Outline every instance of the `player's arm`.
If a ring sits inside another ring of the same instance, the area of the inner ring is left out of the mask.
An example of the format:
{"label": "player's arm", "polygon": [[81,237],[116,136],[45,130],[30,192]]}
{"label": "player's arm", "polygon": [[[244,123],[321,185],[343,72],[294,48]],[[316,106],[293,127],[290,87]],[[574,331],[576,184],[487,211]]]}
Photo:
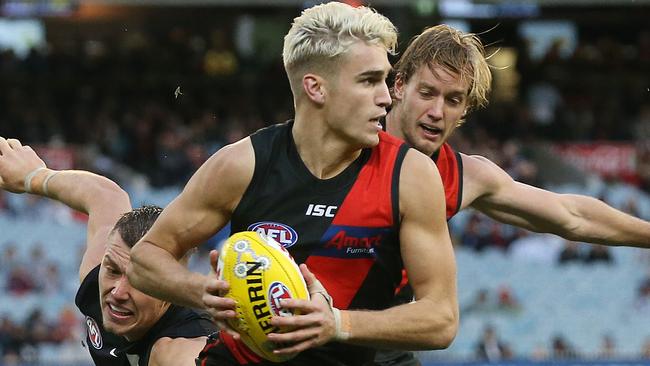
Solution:
{"label": "player's arm", "polygon": [[[276,326],[297,327],[293,332],[268,334],[269,341],[293,345],[275,352],[285,354],[295,353],[333,340],[381,348],[396,349],[440,349],[448,347],[456,335],[459,315],[456,290],[456,265],[450,237],[448,232],[444,209],[444,192],[439,174],[431,159],[411,149],[403,162],[399,188],[401,217],[400,242],[402,258],[415,294],[415,301],[380,311],[338,310],[339,321],[324,303],[323,296],[313,295],[310,301],[292,299],[283,301],[283,307],[300,311],[305,316],[283,317],[273,317],[272,324]],[[300,266],[311,293],[318,293],[313,284],[317,280],[304,265]]]}
{"label": "player's arm", "polygon": [[196,366],[195,360],[206,344],[206,337],[186,338],[174,338],[164,337],[156,341],[152,348],[148,366]]}
{"label": "player's arm", "polygon": [[405,268],[409,276],[409,282],[413,288],[415,301],[379,312],[355,311],[342,311],[342,318],[349,316],[349,342],[395,349],[440,349],[448,347],[455,337],[458,327],[459,315],[456,288],[456,267],[454,254],[445,216],[444,192],[440,176],[433,162],[423,154],[410,150],[407,154],[403,163],[399,189],[401,218],[400,239],[401,252]]}
{"label": "player's arm", "polygon": [[619,211],[592,197],[574,194],[559,194],[514,181],[508,174],[495,164],[484,157],[462,155],[464,172],[464,202],[470,202],[471,206],[493,218],[501,222],[518,226],[537,232],[553,233],[568,239],[578,241],[611,245],[625,245],[643,247],[650,247],[650,223]]}
{"label": "player's arm", "polygon": [[209,289],[215,294],[220,290],[226,290],[224,281],[218,281],[213,277],[191,272],[178,261],[188,250],[201,244],[211,237],[228,222],[232,213],[252,178],[254,167],[254,153],[249,138],[235,144],[224,147],[204,163],[189,181],[182,193],[166,207],[152,227],[131,250],[131,262],[127,271],[129,280],[133,286],[152,296],[184,306],[207,309],[212,306],[232,308],[235,302],[215,296],[207,301],[217,302],[208,304],[203,297],[207,285],[214,286]]}
{"label": "player's arm", "polygon": [[25,179],[29,179],[30,193],[50,198],[60,202],[78,211],[88,214],[87,239],[87,246],[79,268],[80,281],[84,279],[89,271],[101,262],[107,238],[114,225],[122,214],[131,210],[131,206],[128,195],[117,184],[105,177],[84,171],[71,170],[57,171],[47,168],[45,164],[29,146],[24,146],[16,139],[6,140],[0,136],[0,188],[16,193],[25,193]]}

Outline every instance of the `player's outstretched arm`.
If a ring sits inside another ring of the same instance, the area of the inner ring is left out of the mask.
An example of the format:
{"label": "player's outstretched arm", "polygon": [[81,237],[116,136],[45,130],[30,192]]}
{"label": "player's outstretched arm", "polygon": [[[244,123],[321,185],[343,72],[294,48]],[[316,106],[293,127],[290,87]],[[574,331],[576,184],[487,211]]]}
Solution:
{"label": "player's outstretched arm", "polygon": [[[254,153],[249,139],[244,139],[217,152],[194,174],[181,194],[166,207],[152,227],[134,247],[131,252],[131,262],[127,271],[129,280],[133,286],[150,295],[180,305],[198,308],[234,308],[234,301],[217,296],[209,296],[205,290],[215,295],[221,290],[227,289],[227,284],[212,277],[190,272],[185,266],[178,262],[188,250],[201,244],[211,237],[226,224],[252,178],[254,167]],[[221,315],[212,313],[217,319]]]}
{"label": "player's outstretched arm", "polygon": [[5,139],[0,136],[0,188],[16,193],[30,193],[50,198],[89,215],[87,234],[87,247],[80,265],[79,272],[80,279],[84,278],[91,269],[100,264],[107,238],[114,225],[122,214],[131,210],[131,206],[128,195],[117,184],[105,177],[90,172],[73,170],[57,171],[47,168],[45,164],[29,146],[23,146],[17,139]]}
{"label": "player's outstretched arm", "polygon": [[456,271],[455,260],[444,212],[444,194],[440,177],[431,159],[411,149],[405,159],[400,180],[400,204],[401,218],[400,241],[402,257],[415,293],[415,302],[380,311],[354,311],[331,309],[325,300],[327,296],[316,295],[326,291],[304,264],[300,267],[312,296],[310,301],[293,299],[283,300],[283,307],[292,310],[297,310],[306,315],[291,317],[274,317],[271,323],[275,326],[297,328],[292,332],[268,334],[269,341],[285,343],[289,346],[275,352],[282,354],[297,353],[332,340],[381,348],[398,349],[439,349],[448,347],[454,338],[458,328],[458,308],[456,290]]}
{"label": "player's outstretched arm", "polygon": [[463,205],[469,205],[501,222],[518,226],[537,232],[553,233],[571,240],[610,245],[620,245],[650,248],[650,223],[617,210],[595,198],[576,194],[559,194],[514,181],[508,174],[495,164],[484,157],[462,155],[464,171]]}

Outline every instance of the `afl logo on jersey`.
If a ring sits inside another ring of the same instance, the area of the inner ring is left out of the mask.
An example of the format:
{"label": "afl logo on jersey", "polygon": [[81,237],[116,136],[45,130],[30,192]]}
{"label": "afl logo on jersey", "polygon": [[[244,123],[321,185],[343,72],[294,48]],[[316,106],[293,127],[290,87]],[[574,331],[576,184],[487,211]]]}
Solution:
{"label": "afl logo on jersey", "polygon": [[86,319],[88,338],[90,342],[95,349],[101,349],[103,345],[102,338],[99,326],[93,318],[87,316]]}
{"label": "afl logo on jersey", "polygon": [[298,236],[295,230],[287,225],[281,223],[271,222],[256,222],[258,223],[251,224],[248,228],[249,231],[254,231],[272,238],[286,248],[293,246],[298,241]]}

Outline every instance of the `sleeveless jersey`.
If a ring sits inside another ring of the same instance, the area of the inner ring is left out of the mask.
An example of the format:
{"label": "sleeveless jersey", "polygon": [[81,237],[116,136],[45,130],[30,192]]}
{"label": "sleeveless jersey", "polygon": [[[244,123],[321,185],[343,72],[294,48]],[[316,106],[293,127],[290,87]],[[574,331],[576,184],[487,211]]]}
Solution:
{"label": "sleeveless jersey", "polygon": [[[463,172],[462,159],[459,153],[455,151],[448,143],[444,143],[439,150],[434,153],[431,158],[435,163],[439,171],[442,181],[445,194],[446,215],[448,221],[459,211],[461,205],[462,197]],[[413,297],[413,292],[408,283],[406,271],[403,271],[403,277],[397,292],[396,304],[406,303],[411,301]]]}
{"label": "sleeveless jersey", "polygon": [[447,220],[451,219],[460,209],[462,198],[463,170],[462,160],[460,154],[454,150],[448,143],[444,143],[438,151],[433,154],[432,158],[438,168],[442,181],[445,193],[446,205],[446,214]]}
{"label": "sleeveless jersey", "polygon": [[86,317],[85,321],[87,330],[86,339],[86,345],[96,366],[144,366],[148,365],[152,347],[157,340],[164,337],[176,338],[180,337],[191,338],[209,335],[217,331],[217,327],[211,321],[210,316],[206,313],[199,312],[188,308],[172,305],[159,320],[139,341],[129,342],[125,338],[106,331],[103,327],[98,280],[100,266],[96,266],[84,279],[75,297],[75,304]]}
{"label": "sleeveless jersey", "polygon": [[[336,177],[324,180],[314,177],[301,160],[292,137],[292,121],[263,129],[251,135],[256,161],[252,180],[231,218],[232,232],[248,230],[261,232],[274,238],[286,248],[298,263],[306,263],[330,294],[336,307],[342,309],[384,309],[390,306],[401,277],[402,263],[399,242],[399,172],[408,147],[399,140],[381,131],[379,146],[363,150],[358,158]],[[374,352],[370,349],[333,342],[319,349],[304,351],[295,360],[318,360],[318,364],[336,364],[359,365],[372,360]]]}

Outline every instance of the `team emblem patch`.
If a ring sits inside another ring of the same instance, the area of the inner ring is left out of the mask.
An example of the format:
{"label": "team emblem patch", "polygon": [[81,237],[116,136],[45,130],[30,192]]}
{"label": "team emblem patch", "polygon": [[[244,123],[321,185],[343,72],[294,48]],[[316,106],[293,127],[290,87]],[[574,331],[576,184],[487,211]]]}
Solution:
{"label": "team emblem patch", "polygon": [[103,345],[100,329],[96,321],[92,318],[87,316],[86,319],[88,338],[90,342],[95,349],[101,349]]}
{"label": "team emblem patch", "polygon": [[273,222],[257,222],[249,226],[247,230],[256,232],[271,238],[279,243],[286,248],[293,246],[297,242],[298,238],[297,232],[289,226],[281,223]]}

